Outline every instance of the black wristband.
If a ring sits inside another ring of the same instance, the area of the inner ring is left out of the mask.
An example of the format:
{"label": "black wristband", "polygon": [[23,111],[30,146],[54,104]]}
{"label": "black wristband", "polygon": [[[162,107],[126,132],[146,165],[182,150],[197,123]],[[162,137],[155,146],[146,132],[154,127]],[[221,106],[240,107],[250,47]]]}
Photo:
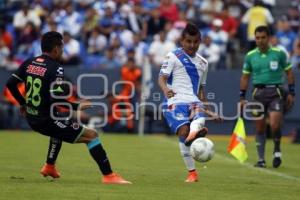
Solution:
{"label": "black wristband", "polygon": [[245,99],[246,95],[246,90],[242,90],[241,88],[240,93],[240,99]]}
{"label": "black wristband", "polygon": [[289,95],[290,94],[294,96],[295,96],[295,84],[288,84]]}

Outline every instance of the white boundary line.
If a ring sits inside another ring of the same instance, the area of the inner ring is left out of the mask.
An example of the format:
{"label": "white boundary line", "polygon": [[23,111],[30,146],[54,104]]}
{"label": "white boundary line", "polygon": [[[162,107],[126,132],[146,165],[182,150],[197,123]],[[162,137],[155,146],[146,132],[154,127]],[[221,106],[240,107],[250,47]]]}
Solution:
{"label": "white boundary line", "polygon": [[[228,157],[215,153],[217,154],[214,155],[220,158],[225,161],[242,165],[243,166],[256,171],[264,172],[264,173],[280,177],[286,179],[290,180],[299,181],[300,183],[300,178],[293,176],[282,173],[269,170],[270,169],[258,168],[253,166],[249,163],[246,163],[242,164],[232,158],[228,158]],[[178,143],[174,142],[171,140],[167,138],[164,138],[164,139],[174,145],[178,146]]]}

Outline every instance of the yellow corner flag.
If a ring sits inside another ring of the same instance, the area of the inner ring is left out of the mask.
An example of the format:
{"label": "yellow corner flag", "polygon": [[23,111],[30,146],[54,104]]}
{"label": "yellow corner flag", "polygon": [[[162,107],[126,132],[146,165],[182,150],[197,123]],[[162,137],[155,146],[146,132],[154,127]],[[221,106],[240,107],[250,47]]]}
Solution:
{"label": "yellow corner flag", "polygon": [[227,151],[231,154],[238,160],[242,163],[247,160],[248,156],[246,149],[245,141],[246,139],[246,135],[244,123],[243,119],[240,117],[237,122],[236,124],[233,132],[231,138]]}

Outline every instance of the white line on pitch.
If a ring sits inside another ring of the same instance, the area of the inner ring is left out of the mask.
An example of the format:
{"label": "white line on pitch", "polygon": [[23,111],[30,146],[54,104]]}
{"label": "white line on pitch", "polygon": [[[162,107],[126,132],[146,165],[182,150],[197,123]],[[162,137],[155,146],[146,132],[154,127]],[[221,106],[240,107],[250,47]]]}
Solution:
{"label": "white line on pitch", "polygon": [[[274,175],[283,178],[291,180],[300,181],[300,178],[288,175],[283,173],[277,172],[262,168],[258,168],[253,166],[249,163],[240,164],[240,163],[232,158],[232,159],[222,155],[216,153],[215,156],[216,156],[228,162],[236,163],[246,167],[253,170],[263,172],[267,174]],[[167,138],[165,138],[166,140],[164,141],[167,141],[173,144],[174,145],[178,146],[178,143],[174,141]],[[158,140],[161,141],[163,140]]]}

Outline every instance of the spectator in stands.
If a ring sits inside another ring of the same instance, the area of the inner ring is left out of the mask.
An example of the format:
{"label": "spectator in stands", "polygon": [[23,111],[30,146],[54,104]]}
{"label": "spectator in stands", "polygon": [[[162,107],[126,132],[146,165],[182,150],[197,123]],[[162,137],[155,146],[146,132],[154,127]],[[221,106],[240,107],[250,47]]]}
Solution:
{"label": "spectator in stands", "polygon": [[101,57],[100,56],[99,63],[98,67],[101,68],[105,68],[109,69],[120,68],[121,66],[121,64],[118,57],[115,54],[115,48],[113,47],[108,47],[105,52],[105,55]]}
{"label": "spectator in stands", "polygon": [[111,34],[114,30],[113,22],[115,18],[112,7],[108,5],[110,5],[111,4],[106,4],[104,10],[105,8],[104,16],[102,16],[99,23],[102,32],[108,39],[110,36],[110,32]]}
{"label": "spectator in stands", "polygon": [[223,6],[223,2],[220,0],[203,0],[200,7],[201,20],[204,24],[205,27],[209,26],[213,20],[222,10]]}
{"label": "spectator in stands", "polygon": [[164,29],[166,23],[166,19],[161,16],[160,11],[158,7],[154,7],[150,12],[150,14],[149,18],[146,18],[143,25],[143,32],[146,33],[147,41],[152,41],[155,34],[157,34],[162,30]]}
{"label": "spectator in stands", "polygon": [[293,52],[293,54],[291,58],[291,62],[292,64],[293,70],[298,70],[299,72],[300,68],[300,38],[298,37],[294,43]]}
{"label": "spectator in stands", "polygon": [[10,54],[10,50],[6,45],[4,41],[0,39],[0,68],[5,67],[6,67],[6,66],[8,63],[8,59]]}
{"label": "spectator in stands", "polygon": [[64,32],[63,34],[63,38],[64,44],[62,62],[66,65],[76,65],[80,64],[80,45],[78,41],[72,37],[70,33],[68,32]]}
{"label": "spectator in stands", "polygon": [[13,44],[13,38],[11,34],[11,32],[10,34],[7,30],[6,32],[6,24],[0,24],[0,41],[1,39],[4,43],[6,47],[7,46],[10,50],[12,50]]}
{"label": "spectator in stands", "polygon": [[289,22],[287,16],[284,15],[280,17],[280,18],[277,22],[277,29],[276,34],[275,34],[279,41],[279,45],[280,44],[285,47],[285,48],[289,53],[290,54],[292,53],[294,41],[295,41],[297,37],[296,33],[292,30]]}
{"label": "spectator in stands", "polygon": [[15,29],[17,37],[17,41],[20,33],[21,33],[28,22],[31,22],[35,27],[39,29],[41,25],[41,21],[40,18],[34,11],[30,10],[29,5],[25,3],[24,3],[21,10],[17,12],[14,16],[13,21],[13,25]]}
{"label": "spectator in stands", "polygon": [[149,48],[147,44],[143,41],[142,41],[141,37],[143,37],[139,34],[134,34],[133,39],[133,48],[135,53],[135,57],[134,55],[136,65],[141,67],[143,66],[145,62],[145,58],[147,54],[148,48]]}
{"label": "spectator in stands", "polygon": [[[166,40],[173,42],[176,44],[178,44],[181,36],[182,31],[186,25],[186,21],[185,21],[181,20],[183,21],[178,21],[173,24],[174,23],[168,22],[167,22],[164,29],[167,35],[166,36]],[[181,12],[180,15],[184,15],[185,14]]]}
{"label": "spectator in stands", "polygon": [[232,17],[233,17],[237,20],[240,21],[241,18],[248,8],[244,3],[243,5],[243,2],[239,0],[227,0],[226,3],[227,8],[228,6],[228,11]]}
{"label": "spectator in stands", "polygon": [[144,11],[143,10],[139,2],[135,2],[134,5],[131,6],[128,4],[123,5],[120,9],[122,19],[125,20],[126,25],[129,30],[135,33],[140,33],[142,32],[143,16],[142,16]]}
{"label": "spectator in stands", "polygon": [[62,20],[65,15],[66,15],[66,11],[62,8],[64,7],[66,3],[62,2],[57,2],[55,3],[54,1],[53,6],[53,10],[51,12],[50,17],[54,19],[54,21],[60,25],[61,25]]}
{"label": "spectator in stands", "polygon": [[128,29],[124,20],[120,19],[115,19],[113,22],[114,27],[114,32],[110,34],[110,39],[118,38],[119,39],[122,46],[126,49],[126,48],[130,48],[133,44],[133,32]]}
{"label": "spectator in stands", "polygon": [[46,18],[46,22],[43,27],[42,29],[42,33],[45,33],[50,31],[54,31],[58,32],[62,34],[64,29],[63,29],[62,25],[58,24],[54,19],[54,18],[50,16]]}
{"label": "spectator in stands", "polygon": [[21,54],[23,58],[23,56],[28,57],[30,50],[31,52],[32,43],[38,38],[39,32],[36,28],[32,22],[28,22],[20,33],[19,35],[18,46],[18,54]]}
{"label": "spectator in stands", "polygon": [[227,68],[226,63],[226,56],[228,41],[228,33],[223,30],[222,31],[223,21],[219,19],[214,19],[212,23],[212,27],[207,33],[212,40],[213,43],[219,46],[220,50],[221,50],[220,54],[220,58],[217,68],[222,69],[223,69]]}
{"label": "spectator in stands", "polygon": [[[129,58],[127,62],[122,66],[121,71],[121,80],[123,81],[127,81],[132,83],[132,85],[126,84],[125,83],[120,93],[121,96],[129,97],[131,94],[132,93],[133,93],[138,97],[140,92],[142,72],[140,68],[141,67],[136,66],[134,59],[135,58]],[[131,87],[133,84],[134,88]],[[130,103],[135,103],[133,102],[132,102]]]}
{"label": "spectator in stands", "polygon": [[104,51],[107,45],[108,44],[107,39],[104,35],[101,34],[98,28],[94,28],[91,32],[89,38],[88,37],[87,47],[87,51],[89,54],[102,55],[104,54]]}
{"label": "spectator in stands", "polygon": [[84,17],[84,21],[82,27],[82,38],[84,43],[87,44],[90,36],[95,30],[98,26],[99,18],[100,18],[96,11],[93,7],[89,7],[86,12]]}
{"label": "spectator in stands", "polygon": [[272,13],[273,8],[276,4],[275,0],[262,0],[263,6],[266,8]]}
{"label": "spectator in stands", "polygon": [[169,52],[173,50],[176,46],[174,42],[166,40],[166,35],[165,31],[160,31],[159,35],[158,35],[157,39],[153,39],[155,40],[150,44],[148,55],[149,53],[149,58],[150,62],[153,66],[154,67],[160,67],[165,58],[165,55]]}
{"label": "spectator in stands", "polygon": [[113,47],[115,51],[115,55],[121,64],[122,65],[127,61],[126,48],[122,45],[119,37],[113,37],[115,38],[111,38],[111,40],[109,42],[109,46]]}
{"label": "spectator in stands", "polygon": [[289,7],[287,13],[288,20],[293,31],[296,33],[298,32],[298,28],[300,27],[300,4],[299,6],[300,1],[298,2],[292,3]]}
{"label": "spectator in stands", "polygon": [[83,16],[78,12],[74,10],[74,8],[73,3],[69,2],[66,6],[66,15],[63,16],[60,23],[65,31],[68,31],[71,35],[71,36],[76,38],[79,37],[82,25]]}
{"label": "spectator in stands", "polygon": [[270,37],[270,45],[273,47],[277,48],[281,50],[285,53],[287,58],[290,58],[290,54],[284,46],[279,43],[279,39],[275,36],[277,35],[273,35],[271,36]]}
{"label": "spectator in stands", "polygon": [[160,15],[168,21],[173,22],[173,23],[179,19],[179,12],[176,5],[173,1],[174,0],[161,0],[160,3]]}
{"label": "spectator in stands", "polygon": [[213,43],[211,37],[207,34],[203,36],[203,41],[202,45],[200,45],[198,52],[201,55],[208,61],[209,65],[208,69],[213,71],[217,69],[217,66],[220,60],[221,55],[221,51],[220,46],[217,45]]}
{"label": "spectator in stands", "polygon": [[255,0],[254,2],[254,6],[247,10],[242,19],[242,23],[244,23],[248,25],[247,29],[248,51],[256,47],[255,42],[254,31],[257,26],[264,25],[272,25],[274,22],[273,16],[272,15],[268,9],[264,8],[261,0]]}
{"label": "spectator in stands", "polygon": [[222,29],[228,33],[229,39],[234,39],[236,36],[239,23],[237,19],[236,19],[230,15],[228,6],[225,5],[222,10],[218,16],[222,21],[223,22]]}
{"label": "spectator in stands", "polygon": [[[179,6],[181,8],[180,11],[184,13],[186,20],[187,20],[196,24],[200,24],[199,20],[200,22],[199,8],[201,4],[201,2],[200,1],[188,0],[180,3]],[[201,28],[201,25],[200,26]]]}
{"label": "spectator in stands", "polygon": [[31,47],[28,52],[28,55],[31,57],[35,57],[42,54],[41,47],[41,35],[39,32],[38,37],[34,42],[33,40]]}

